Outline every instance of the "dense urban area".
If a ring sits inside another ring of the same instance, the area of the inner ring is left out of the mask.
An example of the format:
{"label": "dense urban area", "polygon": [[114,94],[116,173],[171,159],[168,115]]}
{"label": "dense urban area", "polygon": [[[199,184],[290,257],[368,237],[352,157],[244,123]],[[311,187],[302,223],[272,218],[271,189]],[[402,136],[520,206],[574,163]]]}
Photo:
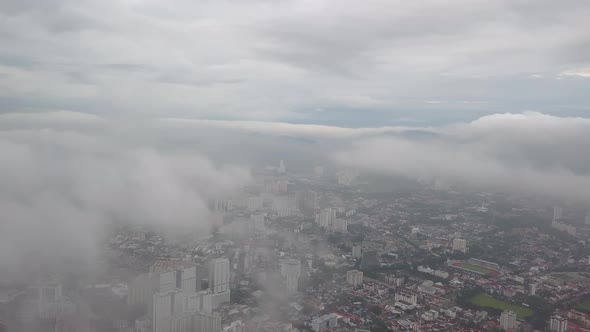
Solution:
{"label": "dense urban area", "polygon": [[289,172],[284,162],[269,166],[255,174],[255,182],[234,196],[210,201],[211,218],[205,231],[172,235],[163,228],[127,225],[115,227],[102,248],[99,272],[91,277],[64,275],[57,271],[27,280],[3,282],[0,289],[1,331],[191,332],[364,331],[590,331],[590,260],[587,240],[590,234],[590,216],[582,205],[523,195],[462,191],[437,181],[422,181],[411,189],[372,190],[373,184],[364,182],[357,171],[349,169],[338,170],[317,166],[305,174]]}

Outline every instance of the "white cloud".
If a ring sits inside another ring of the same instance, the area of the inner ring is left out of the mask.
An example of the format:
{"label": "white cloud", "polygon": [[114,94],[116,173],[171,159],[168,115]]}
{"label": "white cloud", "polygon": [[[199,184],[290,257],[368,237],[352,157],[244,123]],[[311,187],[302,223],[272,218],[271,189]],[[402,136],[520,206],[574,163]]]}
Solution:
{"label": "white cloud", "polygon": [[[358,138],[364,136],[374,136],[387,134],[400,133],[408,130],[417,128],[399,127],[354,128],[339,127],[322,125],[296,124],[276,122],[250,121],[232,121],[210,120],[203,120],[176,118],[167,118],[159,120],[163,125],[177,127],[199,127],[225,129],[235,129],[248,132],[276,136],[283,136],[305,138],[334,139],[349,139]],[[422,130],[428,130],[428,129],[418,128]]]}
{"label": "white cloud", "polygon": [[18,113],[10,113],[0,114],[0,126],[4,128],[29,126],[38,128],[43,127],[51,128],[52,127],[69,127],[73,128],[88,127],[100,127],[105,125],[105,119],[95,115],[69,111],[43,111],[45,112],[31,113],[26,112]]}
{"label": "white cloud", "polygon": [[[4,105],[46,109],[71,109],[84,112],[226,119],[269,120],[284,119],[315,108],[309,105],[320,105],[326,109],[346,107],[411,111],[430,106],[406,100],[443,100],[449,102],[436,108],[454,111],[453,102],[464,100],[502,100],[511,111],[522,106],[554,105],[517,92],[526,88],[555,98],[554,104],[570,99],[570,87],[540,86],[527,78],[541,71],[551,78],[568,68],[583,68],[589,65],[587,48],[589,7],[586,1],[499,1],[431,0],[414,3],[399,0],[335,1],[258,0],[238,1],[192,1],[182,0],[114,1],[29,0],[0,2],[0,99]],[[502,88],[505,79],[517,85],[507,91]],[[579,103],[589,108],[589,99],[581,98]],[[489,105],[478,105],[489,111],[494,109]]]}
{"label": "white cloud", "polygon": [[[64,131],[57,123],[64,122],[71,125],[72,121],[95,122],[94,118],[68,113],[53,113],[53,117],[45,114],[43,128],[30,128],[29,119],[40,120],[31,115],[0,115],[0,126],[7,120],[11,123],[11,130],[0,130],[0,208],[4,216],[0,228],[0,265],[3,273],[16,273],[27,264],[34,266],[42,262],[55,269],[72,260],[77,264],[94,262],[95,246],[109,225],[125,223],[161,227],[166,230],[188,230],[206,233],[211,222],[207,204],[210,199],[233,193],[249,182],[250,176],[246,169],[234,166],[216,166],[204,156],[185,150],[166,151],[141,143],[141,136],[136,137],[140,142],[114,140],[107,129],[88,132],[84,126]],[[22,126],[15,128],[17,120],[22,120]]]}
{"label": "white cloud", "polygon": [[590,119],[580,118],[566,118],[551,116],[535,112],[526,112],[521,114],[497,114],[483,117],[473,122],[454,125],[438,129],[437,134],[425,140],[414,140],[397,137],[371,138],[357,141],[352,148],[335,154],[335,159],[343,164],[381,173],[401,175],[416,178],[442,179],[449,182],[486,189],[508,190],[566,198],[578,199],[590,203],[590,157],[580,151],[585,151],[590,140]]}
{"label": "white cloud", "polygon": [[[590,186],[590,157],[579,151],[585,151],[590,140],[590,119],[578,117],[559,117],[531,111],[520,113],[506,113],[483,116],[471,122],[460,122],[440,127],[393,127],[359,128],[249,121],[216,121],[181,119],[161,119],[160,125],[173,128],[211,128],[240,131],[265,135],[311,138],[321,142],[332,140],[338,144],[320,147],[332,150],[335,160],[346,166],[352,166],[371,171],[408,176],[415,178],[441,178],[451,182],[487,189],[514,190],[587,200],[587,191]],[[342,148],[353,142],[349,149]]]}
{"label": "white cloud", "polygon": [[571,70],[563,71],[561,74],[561,76],[574,76],[586,78],[590,78],[590,68],[582,68],[584,69]]}

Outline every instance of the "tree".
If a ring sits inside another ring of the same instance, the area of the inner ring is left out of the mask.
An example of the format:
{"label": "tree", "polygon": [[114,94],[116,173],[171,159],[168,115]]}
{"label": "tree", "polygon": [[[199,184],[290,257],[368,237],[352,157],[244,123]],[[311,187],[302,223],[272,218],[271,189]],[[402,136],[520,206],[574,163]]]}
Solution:
{"label": "tree", "polygon": [[372,306],[370,309],[370,311],[374,314],[378,316],[382,314],[383,310],[381,307],[377,306]]}

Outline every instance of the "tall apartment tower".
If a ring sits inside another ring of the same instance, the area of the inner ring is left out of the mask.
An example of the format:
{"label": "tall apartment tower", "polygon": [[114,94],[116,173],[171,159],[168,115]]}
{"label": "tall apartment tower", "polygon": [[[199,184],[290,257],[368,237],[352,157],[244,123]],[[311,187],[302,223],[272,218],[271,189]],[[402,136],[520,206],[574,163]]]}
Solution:
{"label": "tall apartment tower", "polygon": [[562,220],[563,218],[563,208],[560,206],[554,206],[553,213],[553,220],[555,221]]}
{"label": "tall apartment tower", "polygon": [[517,315],[515,312],[511,311],[503,311],[500,317],[500,325],[502,329],[508,332],[512,332],[516,331],[516,323]]}
{"label": "tall apartment tower", "polygon": [[225,292],[229,290],[230,268],[229,260],[226,258],[218,258],[212,260],[209,264],[209,286],[212,293],[216,294]]}
{"label": "tall apartment tower", "polygon": [[563,332],[567,331],[568,326],[568,322],[567,318],[556,315],[555,315],[550,318],[550,331],[553,332]]}
{"label": "tall apartment tower", "polygon": [[467,251],[467,242],[465,239],[455,238],[452,242],[452,250],[455,251],[460,251],[464,253]]}
{"label": "tall apartment tower", "polygon": [[296,293],[298,289],[298,285],[299,279],[301,275],[301,261],[297,259],[282,259],[280,262],[280,272],[282,277],[285,284],[285,288],[288,295],[292,295]]}

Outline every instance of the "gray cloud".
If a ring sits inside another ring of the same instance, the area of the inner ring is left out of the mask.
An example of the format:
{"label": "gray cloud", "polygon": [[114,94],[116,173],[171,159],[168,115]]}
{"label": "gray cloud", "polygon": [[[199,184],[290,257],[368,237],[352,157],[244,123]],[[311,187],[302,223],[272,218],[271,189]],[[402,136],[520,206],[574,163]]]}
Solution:
{"label": "gray cloud", "polygon": [[585,151],[590,140],[590,119],[580,118],[563,118],[531,112],[520,114],[499,114],[483,117],[473,122],[454,125],[438,129],[437,134],[420,141],[395,137],[369,139],[357,141],[351,149],[335,153],[335,159],[343,164],[381,173],[407,176],[413,178],[439,179],[450,183],[454,183],[486,190],[513,190],[522,192],[590,202],[590,158],[580,151]]}
{"label": "gray cloud", "polygon": [[[474,114],[539,109],[551,114],[569,114],[569,108],[561,106],[575,99],[578,110],[590,109],[590,100],[571,89],[571,84],[588,91],[589,83],[585,76],[559,75],[578,72],[590,66],[584,54],[587,48],[590,7],[585,1],[472,1],[458,0],[413,2],[376,0],[364,1],[272,1],[262,0],[240,1],[115,1],[115,0],[0,1],[0,39],[0,102],[41,109],[68,108],[83,112],[225,119],[270,120],[304,117],[313,121],[315,108],[336,109],[346,107],[364,109],[404,112],[406,117],[418,113],[423,120],[441,112],[461,113],[463,118],[475,118]],[[467,107],[460,103],[466,99],[487,102]],[[430,100],[445,101],[438,104],[424,104]],[[542,73],[534,82],[527,78]]]}
{"label": "gray cloud", "polygon": [[[40,262],[55,267],[70,261],[93,263],[96,242],[109,225],[124,223],[151,226],[163,226],[170,230],[195,230],[207,231],[211,220],[206,201],[234,192],[249,181],[249,171],[235,166],[216,166],[205,157],[190,150],[164,151],[150,145],[112,137],[112,125],[93,117],[72,113],[56,113],[39,117],[21,114],[7,114],[0,116],[0,148],[0,208],[4,212],[0,229],[0,264],[4,273],[18,272],[24,263],[34,265]],[[101,122],[104,127],[88,131],[85,127],[90,122]],[[62,122],[67,126],[60,127],[55,125]],[[79,127],[73,128],[75,122],[81,123]],[[119,124],[122,129],[128,126]]]}
{"label": "gray cloud", "polygon": [[274,122],[252,121],[234,121],[212,120],[201,120],[181,118],[165,118],[159,120],[162,125],[179,128],[203,128],[234,129],[247,132],[275,136],[283,136],[299,138],[338,139],[352,139],[364,136],[375,136],[387,134],[403,133],[409,131],[422,131],[426,132],[430,130],[426,128],[390,127],[362,128],[351,128],[321,125],[303,124],[297,124]]}
{"label": "gray cloud", "polygon": [[181,131],[213,129],[279,137],[289,137],[312,141],[317,156],[330,156],[343,166],[356,167],[367,171],[418,178],[437,179],[485,190],[511,190],[588,201],[590,184],[590,157],[584,153],[590,140],[590,119],[579,117],[560,117],[530,111],[522,113],[510,113],[487,115],[470,122],[458,122],[444,126],[432,127],[398,127],[352,128],[318,125],[252,121],[223,121],[178,119],[163,119],[156,123],[164,127]]}

